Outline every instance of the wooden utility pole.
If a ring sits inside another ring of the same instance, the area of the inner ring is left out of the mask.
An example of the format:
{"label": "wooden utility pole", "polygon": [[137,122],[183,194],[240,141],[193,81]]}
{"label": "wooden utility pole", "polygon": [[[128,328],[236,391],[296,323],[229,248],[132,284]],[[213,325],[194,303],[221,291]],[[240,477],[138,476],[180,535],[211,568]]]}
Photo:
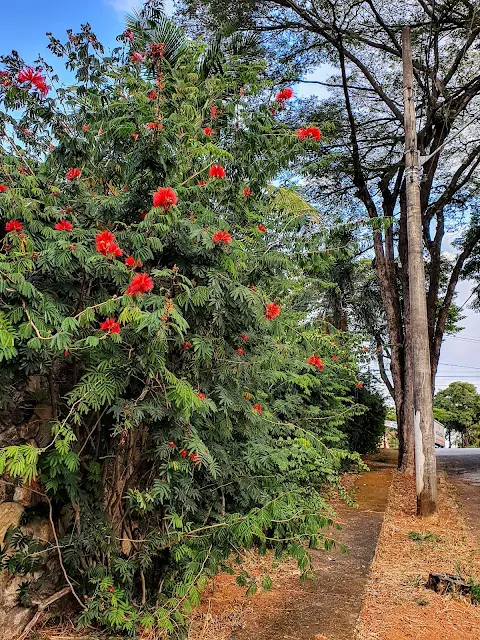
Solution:
{"label": "wooden utility pole", "polygon": [[434,513],[437,508],[437,489],[433,410],[433,398],[431,384],[431,372],[427,315],[425,276],[419,176],[420,170],[420,159],[417,147],[416,120],[413,86],[413,70],[410,28],[404,26],[402,36],[405,145],[405,170],[407,217],[408,265],[410,300],[410,334],[412,342],[414,377],[414,418],[416,483],[417,497],[417,514],[426,516]]}

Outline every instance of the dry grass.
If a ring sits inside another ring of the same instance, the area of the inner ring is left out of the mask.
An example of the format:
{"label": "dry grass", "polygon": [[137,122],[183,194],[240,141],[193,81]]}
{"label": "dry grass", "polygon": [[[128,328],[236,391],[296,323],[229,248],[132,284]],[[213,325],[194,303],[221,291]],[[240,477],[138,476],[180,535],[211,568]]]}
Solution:
{"label": "dry grass", "polygon": [[[415,516],[416,504],[414,480],[396,473],[390,491],[390,498],[372,569],[365,600],[357,628],[356,640],[480,640],[480,609],[465,599],[451,595],[443,596],[426,589],[424,585],[430,572],[442,572],[480,579],[480,560],[479,541],[472,539],[461,511],[456,500],[454,488],[441,478],[439,484],[439,511],[434,516],[420,519]],[[416,541],[409,538],[409,532],[416,532],[426,539]]]}

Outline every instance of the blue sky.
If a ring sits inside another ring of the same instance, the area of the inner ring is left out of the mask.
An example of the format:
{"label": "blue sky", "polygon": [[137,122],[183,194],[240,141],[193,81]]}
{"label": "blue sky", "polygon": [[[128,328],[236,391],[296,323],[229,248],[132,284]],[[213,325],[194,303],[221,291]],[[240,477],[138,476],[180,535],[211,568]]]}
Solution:
{"label": "blue sky", "polygon": [[[30,65],[40,52],[48,61],[53,61],[57,72],[61,71],[56,58],[47,55],[46,47],[48,42],[45,32],[50,31],[57,37],[63,40],[67,28],[77,31],[81,23],[90,22],[94,31],[106,48],[114,46],[116,36],[123,31],[123,14],[140,5],[140,0],[82,0],[78,2],[67,0],[2,0],[2,19],[0,23],[0,54],[7,54],[14,48]],[[466,317],[462,324],[466,329],[454,338],[447,338],[443,346],[437,382],[437,390],[444,388],[452,381],[462,379],[473,383],[480,389],[480,315],[465,307],[464,312]],[[296,87],[297,95],[305,96],[313,94],[324,97],[329,94],[327,88],[313,84],[303,84]],[[333,70],[329,65],[323,65],[308,75],[307,79],[325,81]],[[459,287],[458,304],[462,305],[470,295],[471,287],[468,282],[462,282]],[[165,0],[167,14],[172,12],[172,0]],[[451,249],[447,245],[444,250]]]}
{"label": "blue sky", "polygon": [[[125,12],[141,5],[141,0],[83,0],[79,1],[63,0],[2,0],[2,19],[0,23],[0,47],[2,55],[14,49],[28,62],[33,62],[40,52],[47,59],[46,50],[48,40],[45,34],[49,30],[62,41],[68,28],[77,31],[82,23],[89,22],[101,42],[107,47],[114,46],[116,36],[123,31],[123,16]],[[172,1],[167,0],[166,9],[171,11]]]}

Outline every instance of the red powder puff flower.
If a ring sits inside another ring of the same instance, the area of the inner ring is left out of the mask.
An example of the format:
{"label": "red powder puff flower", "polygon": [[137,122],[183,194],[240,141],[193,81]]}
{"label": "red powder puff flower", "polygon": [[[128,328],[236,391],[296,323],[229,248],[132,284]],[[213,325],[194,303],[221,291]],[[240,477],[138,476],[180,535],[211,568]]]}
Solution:
{"label": "red powder puff flower", "polygon": [[257,229],[263,233],[265,233],[267,230],[265,226],[261,224],[259,224],[258,226],[257,224]]}
{"label": "red powder puff flower", "polygon": [[82,128],[84,131],[88,131],[89,130],[89,126],[90,125],[86,124],[82,126]]}
{"label": "red powder puff flower", "polygon": [[243,191],[243,195],[244,197],[248,197],[252,195],[252,192],[250,188],[249,187],[245,187]]}
{"label": "red powder puff flower", "polygon": [[21,232],[23,229],[22,223],[16,220],[11,220],[7,222],[5,226],[5,230],[8,232],[15,231]]}
{"label": "red powder puff flower", "polygon": [[206,398],[205,394],[201,392],[200,391],[197,395],[200,400],[204,401]]}
{"label": "red powder puff flower", "polygon": [[332,355],[332,359],[333,361],[337,361],[339,360],[338,356],[334,355],[333,357]]}
{"label": "red powder puff flower", "polygon": [[211,108],[210,113],[210,117],[211,119],[215,119],[219,117],[220,113],[222,113],[216,105],[213,105]]}
{"label": "red powder puff flower", "polygon": [[180,456],[184,458],[187,456],[187,450],[185,448],[180,451]]}
{"label": "red powder puff flower", "polygon": [[126,291],[126,295],[134,295],[148,293],[153,289],[154,285],[152,278],[146,273],[139,273],[134,276],[129,286]]}
{"label": "red powder puff flower", "polygon": [[140,267],[143,265],[142,264],[138,259],[138,261],[132,256],[128,256],[125,260],[125,264],[126,266],[135,267]]}
{"label": "red powder puff flower", "polygon": [[320,130],[316,127],[310,127],[306,128],[299,128],[296,132],[296,134],[302,141],[308,138],[312,138],[318,142],[321,140],[322,135]]}
{"label": "red powder puff flower", "polygon": [[138,133],[134,133],[133,135],[132,133],[132,137],[135,139],[133,140],[137,140],[139,136],[139,134]]}
{"label": "red powder puff flower", "polygon": [[201,461],[201,456],[200,458],[199,454],[192,452],[189,457],[197,466],[199,465]]}
{"label": "red powder puff flower", "polygon": [[173,449],[177,446],[176,445],[174,441],[170,441],[169,443],[169,447]]}
{"label": "red powder puff flower", "polygon": [[225,178],[226,173],[224,168],[220,165],[212,165],[210,168],[209,172],[209,176],[212,178]]}
{"label": "red powder puff flower", "polygon": [[81,177],[82,173],[78,168],[72,168],[67,172],[66,177],[66,179],[71,182],[76,179]]}
{"label": "red powder puff flower", "polygon": [[356,385],[355,383],[356,388],[360,389],[363,388],[363,383],[358,381],[357,380]]}
{"label": "red powder puff flower", "polygon": [[21,83],[28,83],[32,86],[36,88],[44,96],[49,92],[49,88],[46,84],[46,80],[39,71],[35,70],[32,67],[28,66],[23,69],[17,74],[17,81]]}
{"label": "red powder puff flower", "polygon": [[241,355],[245,355],[245,352],[243,348],[237,348],[236,350],[237,354]]}
{"label": "red powder puff flower", "polygon": [[192,347],[192,343],[188,341],[185,341],[182,346],[182,347],[185,352],[188,348]]}
{"label": "red powder puff flower", "polygon": [[156,91],[152,89],[147,95],[147,97],[149,100],[153,100],[157,98],[157,93]]}
{"label": "red powder puff flower", "polygon": [[268,320],[272,320],[277,317],[280,313],[281,309],[279,305],[273,302],[266,304],[266,308],[264,313],[264,317]]}
{"label": "red powder puff flower", "polygon": [[253,411],[254,409],[257,413],[261,415],[263,411],[262,406],[259,404],[254,404],[253,407]]}
{"label": "red powder puff flower", "polygon": [[135,41],[134,40],[134,37],[132,31],[128,29],[126,29],[123,34],[125,38],[126,38],[131,42]]}
{"label": "red powder puff flower", "polygon": [[248,340],[248,335],[244,333],[243,332],[240,336],[243,341],[247,342]]}
{"label": "red powder puff flower", "polygon": [[100,325],[100,329],[101,331],[105,331],[109,333],[113,333],[118,334],[120,333],[120,325],[118,321],[116,321],[116,319],[112,317],[113,318],[108,318],[103,322]]}
{"label": "red powder puff flower", "polygon": [[308,358],[307,363],[311,365],[312,365],[320,371],[323,371],[324,367],[324,365],[320,357],[316,355],[312,355]]}
{"label": "red powder puff flower", "polygon": [[121,250],[116,242],[115,237],[113,233],[107,230],[106,230],[96,235],[95,239],[96,243],[96,250],[102,254],[106,256],[112,257],[116,256],[118,257],[122,255],[123,251]]}
{"label": "red powder puff flower", "polygon": [[275,98],[277,102],[280,106],[285,106],[285,102],[293,97],[293,91],[291,88],[287,87],[277,93]]}
{"label": "red powder puff flower", "polygon": [[130,60],[133,62],[142,62],[146,54],[135,51],[130,56]]}
{"label": "red powder puff flower", "polygon": [[204,134],[208,136],[212,136],[215,132],[214,131],[211,127],[204,127],[203,130]]}
{"label": "red powder puff flower", "polygon": [[60,222],[56,223],[54,228],[59,231],[72,231],[73,227],[73,226],[70,222],[65,220],[61,220]]}
{"label": "red powder puff flower", "polygon": [[145,126],[150,130],[161,130],[163,129],[163,125],[161,123],[157,122],[150,122]]}
{"label": "red powder puff flower", "polygon": [[232,239],[230,233],[224,230],[219,230],[212,236],[212,240],[215,244],[222,243],[227,244],[227,245],[231,243]]}
{"label": "red powder puff flower", "polygon": [[170,187],[160,187],[153,195],[153,207],[163,207],[165,211],[169,209],[172,206],[176,205],[178,200],[177,196],[174,190]]}
{"label": "red powder puff flower", "polygon": [[0,193],[4,193],[4,192],[8,191],[8,187],[2,184],[0,184]]}

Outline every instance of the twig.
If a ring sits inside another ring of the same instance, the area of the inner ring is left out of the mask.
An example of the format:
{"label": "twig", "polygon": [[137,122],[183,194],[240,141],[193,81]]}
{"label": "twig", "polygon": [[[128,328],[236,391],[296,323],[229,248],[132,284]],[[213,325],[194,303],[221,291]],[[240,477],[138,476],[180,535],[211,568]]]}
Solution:
{"label": "twig", "polygon": [[36,625],[42,614],[44,610],[50,606],[54,602],[58,600],[66,595],[71,592],[71,587],[65,587],[52,595],[43,602],[33,602],[38,605],[38,609],[33,617],[27,625],[22,633],[16,640],[23,640],[33,629]]}

